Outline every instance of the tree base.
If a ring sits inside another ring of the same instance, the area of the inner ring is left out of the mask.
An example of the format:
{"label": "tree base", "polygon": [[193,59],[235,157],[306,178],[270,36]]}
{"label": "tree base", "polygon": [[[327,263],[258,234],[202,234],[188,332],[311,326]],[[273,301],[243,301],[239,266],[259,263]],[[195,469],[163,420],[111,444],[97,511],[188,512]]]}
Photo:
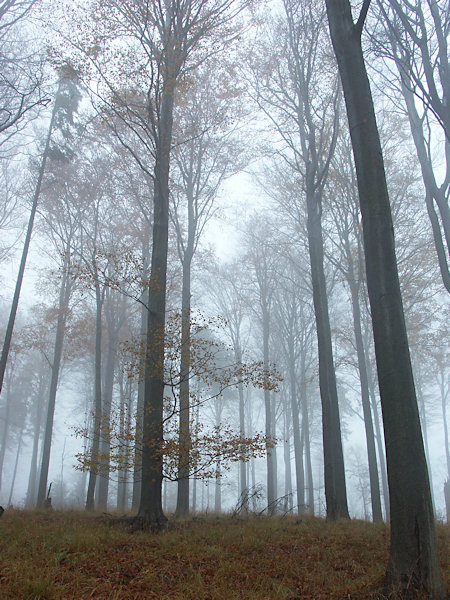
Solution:
{"label": "tree base", "polygon": [[168,520],[166,516],[162,513],[157,514],[148,514],[138,515],[130,519],[131,523],[131,532],[144,531],[148,531],[152,533],[158,533],[167,528]]}

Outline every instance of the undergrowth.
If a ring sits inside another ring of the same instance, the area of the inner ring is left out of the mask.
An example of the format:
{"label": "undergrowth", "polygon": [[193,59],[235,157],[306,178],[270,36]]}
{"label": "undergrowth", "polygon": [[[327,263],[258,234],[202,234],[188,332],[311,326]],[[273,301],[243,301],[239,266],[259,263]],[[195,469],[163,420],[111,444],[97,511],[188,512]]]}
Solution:
{"label": "undergrowth", "polygon": [[[175,600],[309,600],[368,599],[381,585],[387,561],[389,534],[387,526],[359,521],[343,521],[331,524],[315,518],[251,518],[247,519],[213,518],[174,522],[168,530],[158,534],[144,532],[132,533],[123,525],[113,525],[97,517],[83,513],[54,511],[45,513],[9,510],[5,512],[0,522],[0,600],[14,599],[35,600],[85,599],[132,600],[154,599]],[[440,526],[438,530],[442,571],[450,590],[450,559],[448,527]]]}

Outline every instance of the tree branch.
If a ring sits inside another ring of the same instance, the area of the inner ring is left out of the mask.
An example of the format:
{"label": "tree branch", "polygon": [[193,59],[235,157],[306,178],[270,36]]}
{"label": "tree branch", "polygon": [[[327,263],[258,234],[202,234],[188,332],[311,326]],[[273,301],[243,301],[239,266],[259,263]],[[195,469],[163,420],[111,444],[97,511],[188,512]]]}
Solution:
{"label": "tree branch", "polygon": [[360,14],[356,23],[354,27],[355,27],[355,31],[357,32],[359,37],[361,36],[364,25],[367,15],[371,0],[364,0],[363,4],[361,8]]}

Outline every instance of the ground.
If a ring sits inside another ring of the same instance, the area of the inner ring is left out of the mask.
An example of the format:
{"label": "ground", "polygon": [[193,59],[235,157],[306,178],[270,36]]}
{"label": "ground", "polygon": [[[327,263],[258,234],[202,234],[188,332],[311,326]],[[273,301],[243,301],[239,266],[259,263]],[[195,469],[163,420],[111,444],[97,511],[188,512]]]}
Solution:
{"label": "ground", "polygon": [[[381,586],[388,555],[389,530],[386,525],[355,521],[343,521],[333,524],[319,519],[287,517],[237,519],[208,517],[185,521],[170,521],[168,530],[155,534],[144,532],[131,533],[126,525],[115,524],[112,520],[82,513],[53,511],[39,512],[7,510],[0,521],[0,599],[48,600],[93,598],[109,600],[150,599],[179,600],[304,600],[367,599]],[[448,526],[439,526],[438,531],[442,572],[450,590],[450,530]]]}

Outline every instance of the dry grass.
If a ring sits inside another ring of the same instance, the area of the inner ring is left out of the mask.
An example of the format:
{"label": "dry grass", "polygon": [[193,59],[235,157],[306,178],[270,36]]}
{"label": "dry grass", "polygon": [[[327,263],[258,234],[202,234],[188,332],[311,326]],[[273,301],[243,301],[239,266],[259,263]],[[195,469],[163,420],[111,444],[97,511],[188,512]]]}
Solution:
{"label": "dry grass", "polygon": [[[139,599],[194,600],[326,600],[341,598],[368,598],[382,582],[388,551],[388,530],[386,526],[355,521],[326,524],[323,520],[286,518],[237,520],[223,518],[184,522],[158,535],[147,533],[130,533],[122,526],[112,526],[94,517],[74,512],[37,513],[22,511],[6,511],[0,522],[0,598],[32,600],[82,599],[89,598],[115,600]],[[449,528],[440,527],[439,532],[442,569],[450,586]]]}

